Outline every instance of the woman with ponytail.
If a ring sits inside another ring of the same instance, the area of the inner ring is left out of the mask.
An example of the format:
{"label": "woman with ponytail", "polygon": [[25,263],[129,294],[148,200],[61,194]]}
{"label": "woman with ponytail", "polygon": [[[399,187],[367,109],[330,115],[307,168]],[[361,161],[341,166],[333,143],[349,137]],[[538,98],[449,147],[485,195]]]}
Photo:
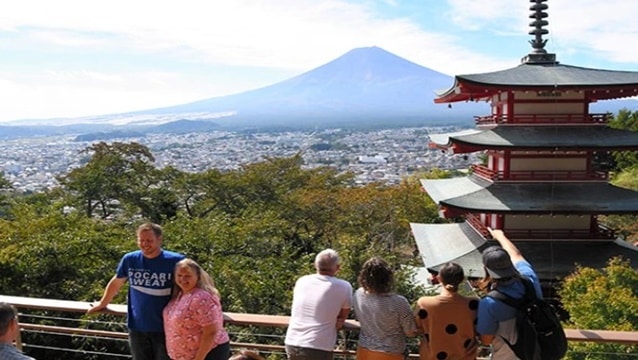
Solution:
{"label": "woman with ponytail", "polygon": [[479,300],[479,298],[467,297],[458,293],[459,286],[465,279],[463,267],[455,263],[446,263],[440,269],[435,279],[443,286],[439,295],[421,297],[417,302],[415,313],[416,321],[423,336],[420,340],[420,360],[454,359],[471,360],[476,359],[478,347],[477,336],[474,329]]}

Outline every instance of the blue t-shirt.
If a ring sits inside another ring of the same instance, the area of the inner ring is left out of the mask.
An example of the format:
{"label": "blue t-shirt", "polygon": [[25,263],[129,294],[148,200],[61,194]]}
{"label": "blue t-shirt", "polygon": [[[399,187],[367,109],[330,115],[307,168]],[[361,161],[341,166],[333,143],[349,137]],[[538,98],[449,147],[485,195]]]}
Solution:
{"label": "blue t-shirt", "polygon": [[142,252],[138,250],[124,255],[117,268],[116,273],[117,278],[127,278],[129,282],[129,287],[127,307],[128,308],[127,325],[130,330],[146,332],[163,332],[163,325],[162,312],[165,305],[169,302],[173,285],[173,274],[176,263],[185,258],[182,254],[164,250],[157,257],[150,259],[143,256]]}

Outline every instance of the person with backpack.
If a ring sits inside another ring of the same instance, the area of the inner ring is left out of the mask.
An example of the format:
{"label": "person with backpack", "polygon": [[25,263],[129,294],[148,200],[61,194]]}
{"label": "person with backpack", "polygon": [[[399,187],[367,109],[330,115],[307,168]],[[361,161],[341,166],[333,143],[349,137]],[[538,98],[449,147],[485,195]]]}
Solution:
{"label": "person with backpack", "polygon": [[[489,283],[488,290],[496,291],[514,299],[523,299],[526,294],[526,286],[524,281],[529,281],[533,285],[534,295],[537,299],[543,298],[539,280],[532,266],[523,256],[519,249],[507,238],[502,230],[488,228],[492,236],[500,245],[486,248],[482,254],[482,259],[486,272],[486,279]],[[510,360],[519,358],[508,344],[514,344],[518,342],[517,321],[517,308],[506,304],[506,303],[489,295],[482,298],[479,304],[476,330],[483,345],[492,345],[492,360]]]}

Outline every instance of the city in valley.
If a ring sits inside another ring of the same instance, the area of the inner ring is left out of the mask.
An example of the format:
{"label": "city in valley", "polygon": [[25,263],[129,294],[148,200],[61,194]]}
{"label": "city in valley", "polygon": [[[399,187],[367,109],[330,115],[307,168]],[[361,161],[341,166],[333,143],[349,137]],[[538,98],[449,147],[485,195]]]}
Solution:
{"label": "city in valley", "polygon": [[[343,171],[348,170],[356,174],[356,181],[362,184],[378,181],[396,184],[403,178],[413,173],[427,171],[433,168],[448,169],[464,169],[477,160],[476,155],[455,155],[428,148],[429,134],[456,131],[456,128],[412,127],[377,130],[355,130],[338,129],[307,131],[276,132],[241,132],[221,131],[180,134],[148,134],[141,138],[109,139],[104,142],[135,142],[148,146],[156,160],[156,167],[161,168],[171,165],[183,171],[199,172],[214,168],[222,170],[237,169],[246,164],[262,161],[267,158],[292,156],[299,153],[303,156],[306,167],[331,166]],[[94,142],[76,141],[76,136],[58,136],[22,138],[0,141],[0,170],[16,191],[37,191],[58,186],[56,178],[86,163],[88,154],[81,152]]]}

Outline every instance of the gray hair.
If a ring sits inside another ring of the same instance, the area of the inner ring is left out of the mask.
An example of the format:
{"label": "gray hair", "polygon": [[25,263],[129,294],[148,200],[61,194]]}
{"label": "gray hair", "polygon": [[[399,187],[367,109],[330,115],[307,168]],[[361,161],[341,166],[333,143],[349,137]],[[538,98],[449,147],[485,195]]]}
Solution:
{"label": "gray hair", "polygon": [[316,268],[319,272],[330,272],[334,271],[336,266],[340,264],[340,258],[338,254],[335,250],[331,249],[326,249],[317,254],[314,264]]}

